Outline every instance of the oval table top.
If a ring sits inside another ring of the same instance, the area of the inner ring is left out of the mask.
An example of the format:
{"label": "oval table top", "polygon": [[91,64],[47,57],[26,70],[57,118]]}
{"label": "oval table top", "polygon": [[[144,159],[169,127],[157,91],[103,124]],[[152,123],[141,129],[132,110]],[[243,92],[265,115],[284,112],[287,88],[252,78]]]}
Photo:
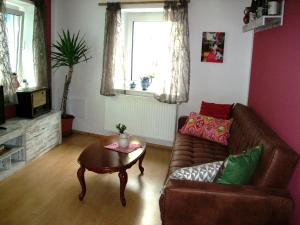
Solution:
{"label": "oval table top", "polygon": [[136,163],[146,150],[146,143],[143,139],[132,136],[129,137],[129,142],[132,144],[140,144],[140,148],[130,153],[123,153],[111,150],[104,147],[105,146],[113,143],[114,142],[118,142],[119,135],[109,136],[104,138],[86,147],[80,155],[78,159],[79,164],[85,168],[91,171],[101,173],[114,172],[129,168]]}

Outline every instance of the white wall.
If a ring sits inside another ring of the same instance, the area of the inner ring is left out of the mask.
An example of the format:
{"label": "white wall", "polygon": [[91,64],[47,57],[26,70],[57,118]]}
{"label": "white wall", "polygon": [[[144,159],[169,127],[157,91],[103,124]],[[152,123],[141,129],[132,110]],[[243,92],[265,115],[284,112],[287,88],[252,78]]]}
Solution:
{"label": "white wall", "polygon": [[[246,103],[247,101],[250,71],[250,65],[252,46],[252,33],[242,33],[242,21],[244,8],[250,4],[250,0],[243,1],[241,0],[191,0],[189,7],[190,39],[191,57],[191,79],[190,100],[187,104],[182,104],[179,108],[179,114],[186,114],[192,111],[198,111],[201,100],[219,102],[239,102]],[[52,19],[53,41],[58,36],[55,34],[63,28],[75,31],[80,30],[85,36],[87,43],[91,47],[90,52],[93,58],[87,63],[83,63],[76,66],[73,79],[70,90],[70,98],[69,102],[70,110],[76,117],[73,129],[100,134],[105,134],[104,128],[105,110],[104,97],[99,95],[102,66],[102,58],[105,14],[105,7],[98,7],[98,0],[90,0],[86,1],[78,0],[53,0],[52,5]],[[201,51],[202,31],[221,31],[226,32],[225,49],[225,58],[223,64],[205,63],[201,63]],[[66,70],[61,69],[53,73],[53,108],[58,109],[60,104],[63,86],[64,75]]]}
{"label": "white wall", "polygon": [[[189,11],[190,37],[191,69],[190,92],[189,102],[179,107],[179,115],[187,114],[192,111],[198,112],[202,100],[211,102],[226,103],[231,103],[238,102],[246,104],[247,102],[250,73],[252,50],[252,43],[253,33],[242,33],[243,22],[242,21],[244,8],[250,4],[250,1],[234,0],[191,0]],[[224,63],[201,63],[202,32],[211,32],[225,32],[225,42]]]}
{"label": "white wall", "polygon": [[[74,32],[80,31],[84,36],[90,48],[90,54],[93,58],[87,63],[82,63],[75,66],[73,79],[71,84],[68,105],[69,110],[76,116],[74,123],[73,129],[94,133],[104,134],[104,97],[100,95],[100,85],[102,66],[102,58],[105,16],[105,7],[98,7],[98,0],[90,0],[86,1],[78,0],[53,0],[52,5],[52,31],[53,33],[52,40],[57,39],[57,32],[59,32],[63,29],[69,29]],[[54,108],[59,110],[63,88],[64,76],[67,71],[66,69],[58,69],[53,75],[53,94],[52,99]]]}

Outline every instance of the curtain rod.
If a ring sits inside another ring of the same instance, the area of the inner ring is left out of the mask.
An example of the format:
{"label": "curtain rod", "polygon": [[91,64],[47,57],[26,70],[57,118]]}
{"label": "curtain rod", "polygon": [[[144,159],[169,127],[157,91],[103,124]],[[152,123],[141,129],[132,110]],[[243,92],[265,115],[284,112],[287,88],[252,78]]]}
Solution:
{"label": "curtain rod", "polygon": [[[122,4],[150,4],[161,3],[165,3],[165,1],[161,0],[154,1],[156,0],[148,1],[137,1],[123,0],[119,2]],[[105,1],[101,1],[103,2],[99,2],[98,5],[101,6],[106,6],[108,2],[109,3],[111,2]],[[189,3],[191,1],[189,0],[185,0]],[[113,2],[112,2],[110,3],[115,3]]]}

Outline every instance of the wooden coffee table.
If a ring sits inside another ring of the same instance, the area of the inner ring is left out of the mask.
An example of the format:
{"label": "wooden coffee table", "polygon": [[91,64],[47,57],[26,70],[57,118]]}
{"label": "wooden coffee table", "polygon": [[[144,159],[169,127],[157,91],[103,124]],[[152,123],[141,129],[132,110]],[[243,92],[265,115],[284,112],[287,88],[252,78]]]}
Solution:
{"label": "wooden coffee table", "polygon": [[83,201],[86,191],[86,186],[85,182],[84,175],[86,169],[93,172],[101,174],[118,172],[119,177],[120,181],[120,200],[123,206],[126,206],[126,201],[124,193],[128,178],[126,170],[130,168],[139,160],[139,168],[142,175],[144,171],[142,164],[144,157],[146,153],[146,145],[145,141],[139,138],[133,136],[129,138],[130,143],[136,143],[141,145],[140,148],[130,153],[120,153],[103,147],[107,145],[118,141],[118,136],[110,136],[92,144],[85,148],[78,158],[78,163],[81,165],[77,172],[77,175],[83,191],[79,195],[79,199]]}

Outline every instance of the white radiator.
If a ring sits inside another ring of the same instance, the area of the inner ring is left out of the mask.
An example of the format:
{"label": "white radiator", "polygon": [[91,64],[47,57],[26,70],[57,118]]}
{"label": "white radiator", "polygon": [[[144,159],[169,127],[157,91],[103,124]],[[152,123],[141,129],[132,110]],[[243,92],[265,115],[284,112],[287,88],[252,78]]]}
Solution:
{"label": "white radiator", "polygon": [[152,97],[125,95],[120,95],[113,97],[105,97],[105,130],[110,131],[117,132],[115,125],[121,122],[127,126],[127,133],[145,138],[150,143],[172,146],[174,138],[176,126],[177,109],[177,105],[161,103],[156,100]]}

